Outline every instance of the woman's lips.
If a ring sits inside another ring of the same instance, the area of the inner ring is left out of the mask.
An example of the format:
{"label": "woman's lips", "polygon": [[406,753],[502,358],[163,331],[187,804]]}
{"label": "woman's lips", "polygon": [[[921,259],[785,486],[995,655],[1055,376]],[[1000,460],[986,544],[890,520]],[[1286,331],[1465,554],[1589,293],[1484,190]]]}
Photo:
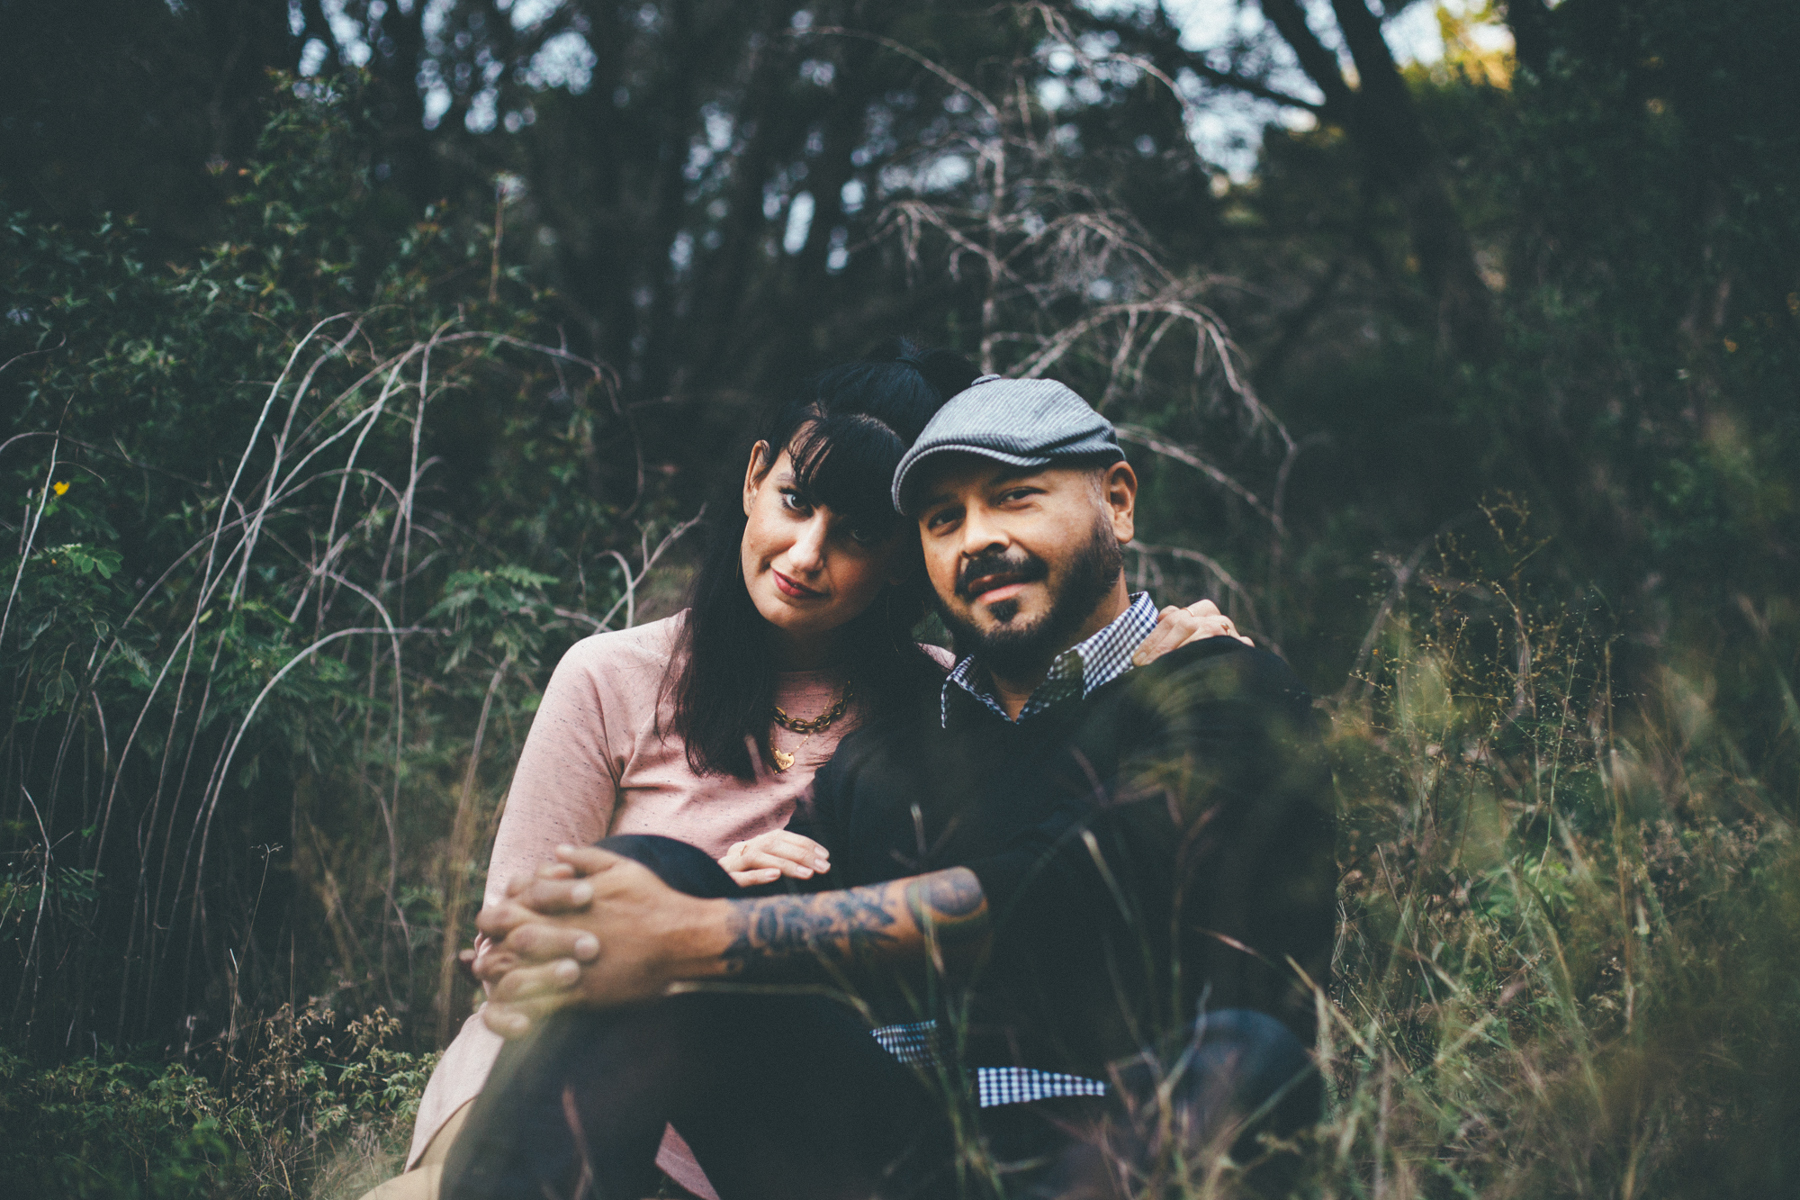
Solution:
{"label": "woman's lips", "polygon": [[778,589],[785,595],[795,599],[815,599],[824,596],[823,592],[808,588],[777,571],[771,571]]}

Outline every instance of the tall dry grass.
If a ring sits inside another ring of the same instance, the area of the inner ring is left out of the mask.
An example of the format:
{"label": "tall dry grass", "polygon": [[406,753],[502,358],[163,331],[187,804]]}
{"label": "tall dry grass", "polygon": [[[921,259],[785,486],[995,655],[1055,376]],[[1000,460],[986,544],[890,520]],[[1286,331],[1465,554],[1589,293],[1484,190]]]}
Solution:
{"label": "tall dry grass", "polygon": [[1631,690],[1617,680],[1618,630],[1601,604],[1535,594],[1527,572],[1529,524],[1515,504],[1487,509],[1485,530],[1440,542],[1409,569],[1399,568],[1362,669],[1329,704],[1344,836],[1337,978],[1320,996],[1320,1057],[1331,1089],[1326,1122],[1305,1143],[1312,1195],[1369,1197],[1713,1196],[1792,1193],[1800,1179],[1784,1134],[1800,1109],[1800,994],[1793,965],[1800,942],[1800,861],[1786,804],[1756,772],[1780,779],[1777,763],[1748,764],[1709,704],[1707,677],[1661,661]]}

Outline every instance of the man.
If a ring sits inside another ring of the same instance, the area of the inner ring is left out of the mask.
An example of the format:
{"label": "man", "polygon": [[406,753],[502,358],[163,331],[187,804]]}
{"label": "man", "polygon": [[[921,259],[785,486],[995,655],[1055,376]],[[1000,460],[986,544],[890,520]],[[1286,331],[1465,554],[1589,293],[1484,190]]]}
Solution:
{"label": "man", "polygon": [[[546,1031],[501,1063],[446,1171],[453,1195],[533,1195],[588,1180],[605,1196],[639,1187],[665,1118],[681,1130],[723,1195],[937,1194],[957,1187],[956,1095],[967,1066],[1010,1067],[1112,1081],[1111,1150],[1135,1158],[1230,1138],[1261,1108],[1292,1129],[1318,1101],[1302,1047],[1312,1039],[1312,982],[1328,970],[1335,882],[1329,809],[1306,695],[1280,660],[1225,637],[1207,640],[1134,670],[1130,660],[1157,620],[1148,597],[1127,594],[1120,547],[1133,536],[1136,479],[1106,421],[1060,383],[985,379],[946,403],[898,468],[895,505],[917,517],[928,574],[964,658],[916,720],[859,730],[817,776],[815,809],[804,826],[832,851],[834,891],[740,899],[679,844],[650,838],[576,851],[481,920],[498,945],[489,1023],[507,1035]],[[778,986],[797,982],[851,991],[880,1019],[938,1019],[938,1091],[883,1054],[847,1006]],[[1108,1166],[1090,1144],[1063,1156],[1061,1191],[1101,1188]],[[1173,1096],[1173,1124],[1134,1109]],[[1153,1124],[1186,1132],[1160,1147],[1144,1131]]]}

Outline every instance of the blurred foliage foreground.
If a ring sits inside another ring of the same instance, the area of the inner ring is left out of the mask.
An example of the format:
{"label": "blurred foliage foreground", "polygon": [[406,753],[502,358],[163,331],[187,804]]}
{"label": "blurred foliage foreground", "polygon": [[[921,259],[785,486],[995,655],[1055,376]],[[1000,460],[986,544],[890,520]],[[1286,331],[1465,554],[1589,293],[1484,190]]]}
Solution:
{"label": "blurred foliage foreground", "polygon": [[[143,262],[126,227],[79,235],[10,215],[4,233],[16,300],[8,316],[8,396],[19,405],[3,449],[17,544],[0,568],[0,673],[14,716],[0,755],[5,781],[0,968],[9,1049],[0,1053],[0,1171],[25,1195],[356,1194],[396,1164],[431,1057],[468,1007],[452,958],[477,900],[482,849],[542,672],[572,637],[633,621],[685,516],[647,484],[608,375],[529,323],[530,305],[490,306],[502,260],[450,222],[379,212],[328,120],[277,114],[260,165],[243,167],[233,237],[182,266]],[[1713,702],[1707,669],[1665,645],[1616,686],[1616,617],[1595,597],[1532,579],[1533,535],[1524,503],[1503,498],[1394,573],[1345,690],[1328,699],[1345,831],[1339,976],[1319,997],[1330,1114],[1297,1148],[1305,1194],[1375,1197],[1777,1194],[1800,1182],[1790,1131],[1800,1119],[1800,875],[1783,786],[1800,711],[1777,669],[1781,730],[1748,760]],[[456,459],[472,394],[500,399],[502,469],[469,476]],[[1194,1196],[1239,1185],[1230,1165],[1159,1163],[1157,1183]],[[386,223],[394,234],[378,257],[338,231]]]}

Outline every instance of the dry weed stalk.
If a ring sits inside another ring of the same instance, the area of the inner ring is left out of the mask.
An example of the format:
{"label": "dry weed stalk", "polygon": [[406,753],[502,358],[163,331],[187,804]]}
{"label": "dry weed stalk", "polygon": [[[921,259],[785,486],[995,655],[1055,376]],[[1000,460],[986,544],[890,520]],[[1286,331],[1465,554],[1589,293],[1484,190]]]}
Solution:
{"label": "dry weed stalk", "polygon": [[[70,1039],[95,997],[85,979],[62,980],[53,997],[41,990],[63,962],[80,961],[95,930],[111,926],[124,954],[110,1028],[91,1033],[122,1043],[146,1030],[145,1011],[173,994],[186,1012],[223,990],[226,1048],[239,1037],[240,975],[253,964],[258,909],[277,844],[260,845],[262,876],[239,903],[217,911],[220,883],[213,861],[222,820],[240,826],[259,755],[300,735],[285,732],[312,703],[331,706],[356,774],[349,803],[372,806],[378,835],[380,911],[367,929],[317,848],[294,847],[301,878],[312,872],[341,953],[345,980],[372,986],[390,1007],[406,1008],[415,950],[429,933],[414,927],[406,892],[424,864],[406,862],[409,788],[422,742],[408,699],[462,659],[467,612],[427,612],[448,565],[469,558],[466,531],[428,503],[435,461],[423,449],[432,406],[450,390],[474,387],[475,371],[506,355],[583,377],[572,386],[617,404],[610,370],[559,348],[447,324],[396,352],[379,347],[364,316],[346,311],[319,321],[295,341],[277,378],[263,386],[254,426],[217,487],[195,486],[207,530],[138,584],[128,612],[67,661],[73,695],[50,710],[55,746],[50,770],[33,769],[31,748],[12,740],[18,809],[41,830],[38,847],[16,861],[7,899],[21,954],[12,1021],[28,1040],[47,1019],[68,1021]],[[468,908],[461,869],[480,834],[478,778],[495,698],[502,688],[533,689],[513,649],[480,668],[486,688],[456,792],[443,920],[445,964]],[[653,541],[643,528],[636,556],[602,550],[619,568],[602,616],[527,605],[480,618],[500,628],[562,618],[594,631],[634,622],[644,575],[695,522],[683,521]],[[22,638],[11,601],[58,562],[36,540],[66,440],[49,430],[44,481],[25,514],[1,637]],[[145,471],[121,447],[74,446],[87,457]],[[303,802],[292,824],[300,842],[319,833]],[[523,572],[508,592],[528,600],[542,581]],[[84,881],[85,910],[71,907],[73,881]],[[259,968],[265,981],[275,972],[264,945]]]}

